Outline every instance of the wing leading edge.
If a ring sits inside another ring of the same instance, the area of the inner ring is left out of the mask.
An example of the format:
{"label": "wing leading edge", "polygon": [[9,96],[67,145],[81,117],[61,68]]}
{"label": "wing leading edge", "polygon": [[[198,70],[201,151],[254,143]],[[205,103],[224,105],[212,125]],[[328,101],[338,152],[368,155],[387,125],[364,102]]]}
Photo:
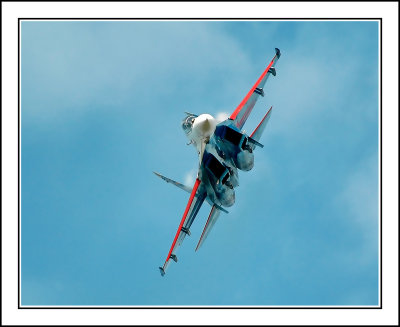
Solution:
{"label": "wing leading edge", "polygon": [[190,235],[190,231],[189,229],[195,218],[200,208],[206,197],[206,192],[198,189],[201,182],[199,178],[197,178],[191,192],[189,200],[186,207],[182,218],[174,239],[167,257],[163,266],[164,267],[159,267],[162,276],[164,276],[171,259],[177,262],[177,258],[176,253],[179,247],[182,243],[186,235]]}
{"label": "wing leading edge", "polygon": [[275,47],[275,55],[267,67],[253,86],[248,93],[235,110],[229,118],[234,121],[234,124],[241,130],[249,116],[254,106],[260,95],[264,97],[264,92],[263,88],[270,74],[275,76],[276,74],[275,66],[281,54],[279,49]]}

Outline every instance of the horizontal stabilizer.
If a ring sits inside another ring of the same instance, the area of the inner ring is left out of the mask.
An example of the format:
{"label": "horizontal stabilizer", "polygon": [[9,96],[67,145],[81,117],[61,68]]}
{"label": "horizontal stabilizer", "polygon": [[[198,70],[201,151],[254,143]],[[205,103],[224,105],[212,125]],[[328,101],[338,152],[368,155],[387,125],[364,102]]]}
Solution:
{"label": "horizontal stabilizer", "polygon": [[218,205],[212,201],[211,200],[209,197],[205,197],[207,198],[205,199],[208,203],[211,206],[215,205],[217,209],[218,209],[223,212],[227,214],[229,214],[229,212],[224,208]]}
{"label": "horizontal stabilizer", "polygon": [[270,118],[272,110],[272,105],[266,114],[253,132],[250,137],[251,137],[252,140],[259,141],[264,130]]}
{"label": "horizontal stabilizer", "polygon": [[175,181],[160,174],[156,172],[152,172],[156,175],[164,180],[168,183],[170,183],[184,190],[189,193],[191,193],[192,189],[191,187],[187,186]]}
{"label": "horizontal stabilizer", "polygon": [[227,210],[220,206],[214,203],[213,205],[219,210],[227,214],[229,213]]}
{"label": "horizontal stabilizer", "polygon": [[252,144],[254,149],[254,146],[258,146],[262,148],[265,146],[254,139],[250,137],[248,137],[248,142]]}

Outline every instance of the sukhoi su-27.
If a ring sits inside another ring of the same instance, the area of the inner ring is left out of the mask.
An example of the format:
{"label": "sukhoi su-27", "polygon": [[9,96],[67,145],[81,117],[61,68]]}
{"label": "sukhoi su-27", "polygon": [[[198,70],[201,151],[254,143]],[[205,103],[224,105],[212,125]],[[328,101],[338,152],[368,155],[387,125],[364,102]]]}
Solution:
{"label": "sukhoi su-27", "polygon": [[183,129],[191,144],[195,145],[199,158],[199,166],[196,179],[193,187],[186,186],[155,172],[156,175],[168,182],[177,186],[190,194],[184,213],[163,266],[159,268],[162,276],[164,276],[171,259],[176,262],[178,261],[176,253],[186,235],[190,235],[190,228],[200,208],[205,201],[211,205],[211,210],[197,245],[196,251],[201,247],[217,220],[221,211],[227,213],[226,207],[232,206],[235,201],[235,187],[239,186],[238,170],[249,171],[254,167],[254,151],[256,147],[263,147],[259,140],[271,115],[272,106],[267,112],[253,132],[249,135],[242,131],[243,127],[259,97],[264,97],[264,85],[270,75],[277,76],[275,67],[281,54],[279,49],[275,47],[275,55],[267,67],[245,97],[233,112],[228,119],[218,123],[215,118],[208,114],[202,114],[198,115],[187,112],[182,124]]}

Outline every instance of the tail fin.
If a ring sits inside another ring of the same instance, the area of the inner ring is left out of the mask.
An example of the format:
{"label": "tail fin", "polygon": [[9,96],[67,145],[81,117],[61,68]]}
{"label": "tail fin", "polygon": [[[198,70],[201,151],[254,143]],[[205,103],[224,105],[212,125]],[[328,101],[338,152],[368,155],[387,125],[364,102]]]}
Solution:
{"label": "tail fin", "polygon": [[156,172],[152,172],[156,175],[164,180],[168,183],[170,183],[184,190],[189,193],[191,193],[192,189],[191,187],[187,186],[184,185],[180,183],[166,177]]}
{"label": "tail fin", "polygon": [[272,110],[272,105],[266,114],[253,132],[250,136],[250,137],[256,141],[259,141],[264,130],[270,118]]}
{"label": "tail fin", "polygon": [[220,212],[216,205],[213,205],[205,226],[204,227],[203,231],[200,238],[195,250],[196,251],[199,249],[207,237],[209,233],[213,227],[219,216]]}

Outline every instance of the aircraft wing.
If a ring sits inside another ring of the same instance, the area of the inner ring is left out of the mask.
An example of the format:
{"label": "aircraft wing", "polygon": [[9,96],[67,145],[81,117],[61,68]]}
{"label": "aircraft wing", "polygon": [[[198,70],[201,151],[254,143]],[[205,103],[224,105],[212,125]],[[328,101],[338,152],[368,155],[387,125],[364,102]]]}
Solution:
{"label": "aircraft wing", "polygon": [[270,74],[276,75],[276,71],[274,67],[280,57],[280,50],[275,47],[275,55],[267,67],[253,86],[248,93],[235,110],[230,117],[231,120],[234,120],[234,124],[241,130],[250,114],[254,106],[260,95],[264,97],[264,92],[263,88]]}
{"label": "aircraft wing", "polygon": [[164,276],[171,259],[177,262],[177,258],[176,253],[179,247],[182,243],[186,235],[190,235],[190,228],[197,214],[207,195],[206,190],[200,186],[201,180],[197,178],[193,187],[191,191],[190,197],[185,210],[179,226],[174,239],[167,257],[163,266],[164,267],[159,267],[162,276]]}
{"label": "aircraft wing", "polygon": [[201,246],[207,237],[209,233],[213,227],[219,216],[220,212],[220,211],[216,205],[213,205],[210,213],[205,226],[203,230],[202,234],[198,243],[195,251],[197,251]]}

